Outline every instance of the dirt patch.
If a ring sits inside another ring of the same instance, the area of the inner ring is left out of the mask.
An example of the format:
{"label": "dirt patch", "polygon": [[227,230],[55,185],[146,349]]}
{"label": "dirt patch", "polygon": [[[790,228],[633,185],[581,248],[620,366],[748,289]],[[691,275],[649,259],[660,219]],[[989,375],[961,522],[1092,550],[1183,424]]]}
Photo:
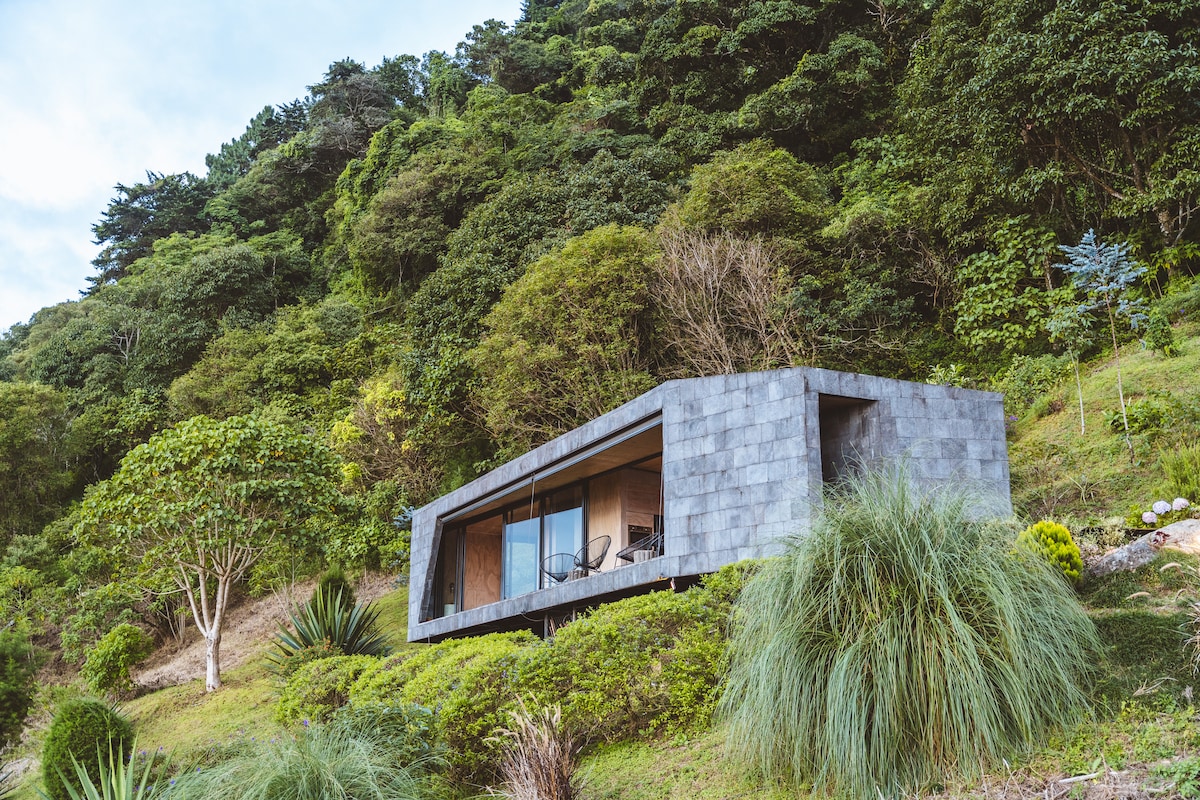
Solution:
{"label": "dirt patch", "polygon": [[[287,612],[295,603],[311,596],[316,580],[295,583],[287,593],[276,593],[260,598],[246,598],[228,609],[221,642],[221,669],[227,670],[261,657],[281,624],[287,621]],[[189,625],[181,645],[161,647],[147,659],[133,677],[139,693],[182,684],[205,676],[206,644],[193,625]],[[368,573],[355,582],[354,589],[359,602],[373,601],[392,590],[393,575],[378,573]]]}

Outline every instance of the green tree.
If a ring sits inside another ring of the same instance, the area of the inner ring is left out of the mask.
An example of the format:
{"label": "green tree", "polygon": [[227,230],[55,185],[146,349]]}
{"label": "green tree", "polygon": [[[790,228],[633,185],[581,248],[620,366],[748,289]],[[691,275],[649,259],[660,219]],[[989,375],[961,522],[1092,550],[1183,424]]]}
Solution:
{"label": "green tree", "polygon": [[484,322],[489,331],[469,358],[483,377],[476,394],[487,424],[505,453],[516,454],[602,414],[652,387],[655,382],[649,371],[649,326],[645,319],[651,262],[655,255],[653,236],[641,229],[608,225],[572,239],[560,250],[538,260],[508,290]]}
{"label": "green tree", "polygon": [[78,454],[75,440],[71,435],[72,414],[68,409],[66,396],[48,386],[26,383],[0,383],[0,555],[13,536],[37,533],[60,512],[74,485],[74,471]]}
{"label": "green tree", "polygon": [[1117,385],[1126,442],[1132,462],[1134,455],[1124,394],[1116,324],[1118,318],[1123,318],[1134,330],[1145,318],[1140,299],[1131,297],[1130,290],[1140,277],[1145,274],[1146,268],[1130,259],[1128,246],[1120,243],[1108,245],[1098,241],[1093,230],[1088,230],[1077,246],[1059,246],[1069,261],[1055,265],[1069,273],[1075,286],[1086,295],[1086,300],[1078,309],[1080,314],[1103,309],[1110,327],[1116,369]]}
{"label": "green tree", "polygon": [[1169,247],[1179,244],[1200,210],[1200,175],[1193,166],[1200,141],[1200,107],[1191,101],[1200,85],[1200,53],[1194,45],[1200,32],[1200,4],[1193,0],[1094,0],[1090,2],[951,0],[940,7],[927,40],[920,45],[902,91],[911,143],[927,158],[927,175],[942,195],[948,227],[969,230],[983,206],[1001,204],[1052,215],[1078,233],[1105,217],[1120,219]]}
{"label": "green tree", "polygon": [[284,426],[252,415],[219,421],[197,416],[157,435],[127,454],[113,478],[91,488],[85,498],[76,532],[85,541],[103,542],[131,561],[140,577],[150,579],[166,573],[186,595],[196,625],[206,640],[206,690],[213,691],[221,686],[219,659],[221,636],[231,591],[267,551],[280,545],[311,546],[317,520],[333,515],[342,501],[337,489],[338,461],[323,445]]}
{"label": "green tree", "polygon": [[90,280],[94,290],[123,276],[135,260],[150,254],[154,242],[173,233],[190,231],[203,232],[208,229],[208,223],[200,218],[200,213],[212,195],[211,187],[203,180],[189,173],[166,175],[147,171],[147,182],[130,186],[116,185],[118,196],[112,199],[101,220],[92,227],[97,243],[105,247],[92,262],[100,272]]}

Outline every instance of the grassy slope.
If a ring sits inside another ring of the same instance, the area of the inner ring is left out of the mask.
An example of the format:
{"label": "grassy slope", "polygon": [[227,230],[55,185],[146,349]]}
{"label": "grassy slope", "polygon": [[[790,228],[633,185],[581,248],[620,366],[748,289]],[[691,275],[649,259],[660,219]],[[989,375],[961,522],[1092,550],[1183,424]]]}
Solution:
{"label": "grassy slope", "polygon": [[[995,781],[1093,771],[1098,763],[1118,768],[1198,751],[1200,736],[1192,720],[1194,709],[1177,703],[1188,675],[1179,644],[1187,597],[1195,597],[1195,580],[1177,569],[1161,573],[1157,564],[1133,576],[1117,576],[1086,588],[1084,596],[1106,635],[1106,665],[1116,673],[1113,689],[1150,688],[1143,704],[1107,709],[1056,737],[1016,766],[1015,774],[990,776]],[[1121,437],[1108,431],[1103,416],[1117,407],[1114,367],[1110,359],[1087,366],[1083,376],[1088,435],[1080,437],[1074,382],[1069,376],[1056,390],[1063,409],[1038,419],[1030,412],[1018,422],[1010,447],[1016,504],[1029,516],[1071,516],[1081,520],[1125,514],[1131,504],[1149,504],[1163,480],[1156,463],[1158,450],[1170,441],[1136,437],[1137,459],[1131,466]],[[687,740],[631,742],[601,748],[587,757],[584,768],[589,797],[598,800],[646,800],[760,797],[770,799],[791,796],[760,785],[723,758],[723,735],[718,728]],[[146,695],[125,705],[137,723],[141,747],[169,746],[185,757],[200,756],[207,749],[239,738],[274,736],[274,685],[257,660],[225,673],[226,688],[214,695],[205,695],[201,680]],[[1200,330],[1181,337],[1185,355],[1169,360],[1131,346],[1121,353],[1127,397],[1135,398],[1153,390],[1168,390],[1179,396],[1200,398]],[[403,588],[379,599],[380,621],[399,643],[405,638],[408,592]],[[16,798],[34,797],[31,786],[25,786]],[[960,787],[951,794],[971,794],[975,787]],[[1147,590],[1150,597],[1128,597]]]}
{"label": "grassy slope", "polygon": [[[1082,370],[1086,433],[1081,435],[1075,379],[1068,375],[1053,393],[1062,409],[1039,419],[1030,411],[1019,420],[1010,443],[1014,503],[1019,511],[1032,518],[1072,517],[1082,522],[1127,515],[1134,505],[1145,509],[1163,490],[1164,477],[1157,462],[1160,452],[1176,444],[1170,434],[1133,436],[1135,458],[1132,464],[1122,435],[1114,434],[1106,424],[1106,415],[1119,410],[1115,363],[1112,357],[1088,364]],[[1126,401],[1142,398],[1154,391],[1167,392],[1185,402],[1200,403],[1200,330],[1176,330],[1176,337],[1183,347],[1183,354],[1171,360],[1132,344],[1121,351],[1121,363]]]}

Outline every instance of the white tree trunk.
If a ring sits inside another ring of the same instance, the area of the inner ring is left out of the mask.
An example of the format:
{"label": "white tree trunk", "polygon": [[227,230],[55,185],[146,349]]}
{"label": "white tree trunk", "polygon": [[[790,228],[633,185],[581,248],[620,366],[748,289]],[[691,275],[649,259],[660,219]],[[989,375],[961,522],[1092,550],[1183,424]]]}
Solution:
{"label": "white tree trunk", "polygon": [[219,664],[220,630],[215,628],[206,633],[206,692],[215,691],[221,687],[220,669]]}
{"label": "white tree trunk", "polygon": [[[235,576],[227,572],[218,574],[215,598],[208,590],[208,578],[212,573],[200,567],[190,574],[187,568],[181,566],[176,577],[178,583],[185,591],[197,628],[206,640],[206,692],[216,691],[221,685],[219,661],[221,634],[230,588]],[[192,584],[192,577],[196,578],[196,585]]]}

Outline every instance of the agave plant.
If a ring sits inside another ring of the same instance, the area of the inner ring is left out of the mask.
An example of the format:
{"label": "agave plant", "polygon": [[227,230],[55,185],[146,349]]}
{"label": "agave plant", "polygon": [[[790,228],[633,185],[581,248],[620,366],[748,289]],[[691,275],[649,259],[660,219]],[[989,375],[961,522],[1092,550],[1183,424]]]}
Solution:
{"label": "agave plant", "polygon": [[[101,758],[98,765],[98,774],[93,778],[86,767],[72,756],[72,764],[79,783],[78,788],[63,777],[63,785],[71,800],[148,800],[152,798],[166,798],[171,792],[174,782],[155,784],[150,773],[155,766],[155,759],[147,759],[139,777],[134,758],[125,758],[122,746],[115,749],[110,746],[107,762]],[[49,795],[39,789],[38,794],[44,800],[51,800]],[[131,746],[131,752],[136,752],[136,742]],[[8,796],[0,791],[0,797]]]}
{"label": "agave plant", "polygon": [[13,796],[16,788],[12,783],[12,774],[8,765],[0,765],[0,800],[4,800]]}
{"label": "agave plant", "polygon": [[287,665],[296,661],[298,656],[314,649],[328,650],[332,654],[387,656],[391,651],[386,635],[378,629],[377,623],[379,612],[373,603],[357,604],[348,608],[343,604],[340,591],[334,597],[318,591],[309,601],[290,614],[292,629],[282,627],[276,637],[275,650],[266,658],[276,672],[287,672]]}

